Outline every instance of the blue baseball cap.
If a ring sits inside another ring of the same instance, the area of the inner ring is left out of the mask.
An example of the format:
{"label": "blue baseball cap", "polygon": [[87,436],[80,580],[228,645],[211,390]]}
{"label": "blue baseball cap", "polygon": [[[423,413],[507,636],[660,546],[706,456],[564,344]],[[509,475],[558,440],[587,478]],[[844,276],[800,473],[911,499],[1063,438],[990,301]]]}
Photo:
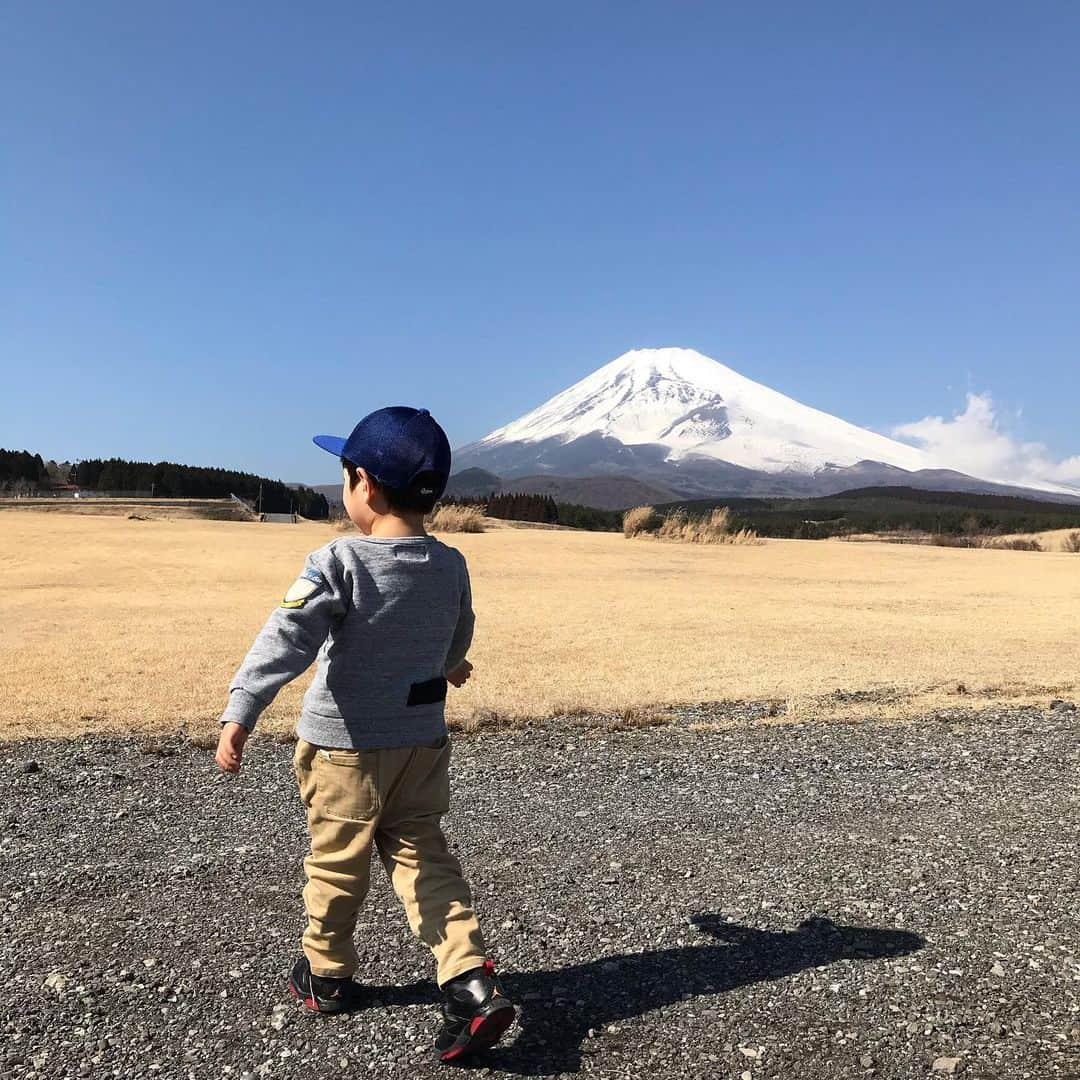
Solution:
{"label": "blue baseball cap", "polygon": [[445,489],[451,466],[451,448],[445,432],[427,410],[403,406],[394,406],[377,410],[364,417],[347,438],[325,435],[314,436],[313,441],[317,446],[364,469],[382,486],[399,491],[408,491],[421,496],[439,498]]}

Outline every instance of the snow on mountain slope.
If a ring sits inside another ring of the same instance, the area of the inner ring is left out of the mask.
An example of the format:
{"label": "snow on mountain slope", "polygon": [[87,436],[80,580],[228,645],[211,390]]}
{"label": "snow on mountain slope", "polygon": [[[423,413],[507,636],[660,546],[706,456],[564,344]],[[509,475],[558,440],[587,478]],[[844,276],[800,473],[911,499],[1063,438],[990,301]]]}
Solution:
{"label": "snow on mountain slope", "polygon": [[692,349],[666,348],[635,350],[622,355],[517,420],[454,452],[456,469],[481,468],[503,478],[627,476],[689,496],[722,495],[812,496],[867,486],[912,486],[930,490],[970,491],[1027,496],[1043,493],[1080,499],[1080,489],[1036,477],[1008,478],[967,475],[919,448],[877,434],[793,400]]}
{"label": "snow on mountain slope", "polygon": [[827,466],[843,467],[870,460],[913,471],[929,464],[920,450],[858,427],[793,400],[692,349],[666,348],[635,350],[622,355],[521,418],[493,432],[463,450],[475,457],[515,444],[561,442],[599,436],[632,447],[645,444],[666,448],[665,462],[709,458],[759,472],[791,472],[812,474]]}

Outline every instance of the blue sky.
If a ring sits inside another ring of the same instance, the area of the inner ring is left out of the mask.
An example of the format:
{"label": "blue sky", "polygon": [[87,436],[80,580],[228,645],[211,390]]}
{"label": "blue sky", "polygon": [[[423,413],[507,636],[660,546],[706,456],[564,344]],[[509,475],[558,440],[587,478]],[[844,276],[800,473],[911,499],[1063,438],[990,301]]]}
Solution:
{"label": "blue sky", "polygon": [[966,411],[966,394],[993,395],[989,424],[1010,445],[1039,441],[1053,462],[1080,452],[1075,422],[1080,314],[1080,66],[1075,63],[1080,7],[1066,3],[772,4],[549,2],[542,4],[14,3],[0,17],[3,230],[0,241],[0,443],[67,457],[115,455],[242,467],[291,480],[333,481],[336,465],[308,441],[313,432],[345,433],[368,409],[396,402],[428,405],[458,445],[507,422],[630,347],[692,346],[798,399],[878,430]]}

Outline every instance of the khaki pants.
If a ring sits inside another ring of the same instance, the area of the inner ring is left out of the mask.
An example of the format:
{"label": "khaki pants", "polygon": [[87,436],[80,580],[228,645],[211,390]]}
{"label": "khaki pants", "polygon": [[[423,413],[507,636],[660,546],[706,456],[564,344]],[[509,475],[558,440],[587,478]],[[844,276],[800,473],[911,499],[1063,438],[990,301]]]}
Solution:
{"label": "khaki pants", "polygon": [[359,963],[353,939],[357,916],[369,888],[372,844],[376,847],[415,934],[432,949],[437,961],[440,986],[463,972],[482,965],[486,957],[485,944],[458,861],[449,851],[439,822],[449,803],[449,738],[434,745],[372,750],[327,749],[299,740],[293,764],[308,819],[312,853],[304,860],[308,881],[303,893],[308,922],[302,944],[313,974],[328,977],[352,976]]}

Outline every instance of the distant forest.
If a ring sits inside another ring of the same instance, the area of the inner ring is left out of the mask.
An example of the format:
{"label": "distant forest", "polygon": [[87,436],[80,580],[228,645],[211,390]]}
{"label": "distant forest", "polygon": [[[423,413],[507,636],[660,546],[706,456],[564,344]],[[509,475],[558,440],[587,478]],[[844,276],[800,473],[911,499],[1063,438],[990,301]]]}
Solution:
{"label": "distant forest", "polygon": [[32,454],[25,450],[21,451],[8,450],[0,448],[0,491],[15,490],[35,490],[38,486],[49,483],[49,478],[45,463],[39,454]]}
{"label": "distant forest", "polygon": [[[817,539],[861,533],[914,531],[948,536],[1003,535],[1080,527],[1080,505],[1003,496],[884,487],[860,489],[819,498],[723,498],[674,502],[655,507],[662,515],[682,509],[691,516],[705,516],[722,505],[730,508],[736,529],[749,528],[764,537]],[[550,496],[504,492],[485,497],[444,499],[445,503],[477,505],[489,516],[514,520],[543,522],[596,531],[621,531],[623,512],[555,502]]]}
{"label": "distant forest", "polygon": [[[722,498],[675,502],[655,507],[662,514],[682,509],[692,516],[703,516],[719,506],[729,507],[736,527],[751,529],[760,536],[817,539],[858,533],[915,531],[950,536],[1009,534],[1080,528],[1080,505],[998,495],[927,491],[898,487],[863,488],[820,498]],[[262,511],[269,513],[296,512],[312,520],[329,517],[327,497],[306,487],[290,488],[282,482],[231,470],[188,466],[167,462],[135,462],[116,458],[57,464],[29,451],[0,449],[0,492],[23,494],[42,493],[73,483],[85,491],[146,494],[165,497],[226,498],[232,493],[254,504],[262,488]],[[622,512],[557,502],[549,495],[501,492],[481,498],[448,497],[441,502],[451,505],[475,505],[495,518],[554,524],[595,531],[622,531]]]}
{"label": "distant forest", "polygon": [[488,516],[500,519],[555,524],[594,531],[622,531],[622,512],[605,510],[573,504],[557,502],[550,496],[537,494],[501,492],[481,497],[447,497],[440,501],[447,505],[468,505],[477,506]]}
{"label": "distant forest", "polygon": [[118,459],[88,459],[64,468],[53,462],[45,463],[38,454],[0,449],[0,490],[27,494],[47,491],[71,482],[82,490],[103,493],[135,493],[159,497],[226,498],[233,494],[254,504],[262,494],[260,509],[267,513],[298,513],[307,518],[326,519],[330,509],[325,496],[306,487],[292,488],[280,481],[232,470],[189,466],[170,462],[151,463]]}
{"label": "distant forest", "polygon": [[763,537],[818,539],[864,533],[919,532],[947,536],[1004,535],[1080,527],[1080,504],[1061,503],[1000,495],[930,491],[900,487],[871,487],[810,499],[775,498],[694,500],[657,506],[661,514],[683,508],[690,516],[707,514],[719,506],[727,506],[732,514],[734,527],[751,529]]}

